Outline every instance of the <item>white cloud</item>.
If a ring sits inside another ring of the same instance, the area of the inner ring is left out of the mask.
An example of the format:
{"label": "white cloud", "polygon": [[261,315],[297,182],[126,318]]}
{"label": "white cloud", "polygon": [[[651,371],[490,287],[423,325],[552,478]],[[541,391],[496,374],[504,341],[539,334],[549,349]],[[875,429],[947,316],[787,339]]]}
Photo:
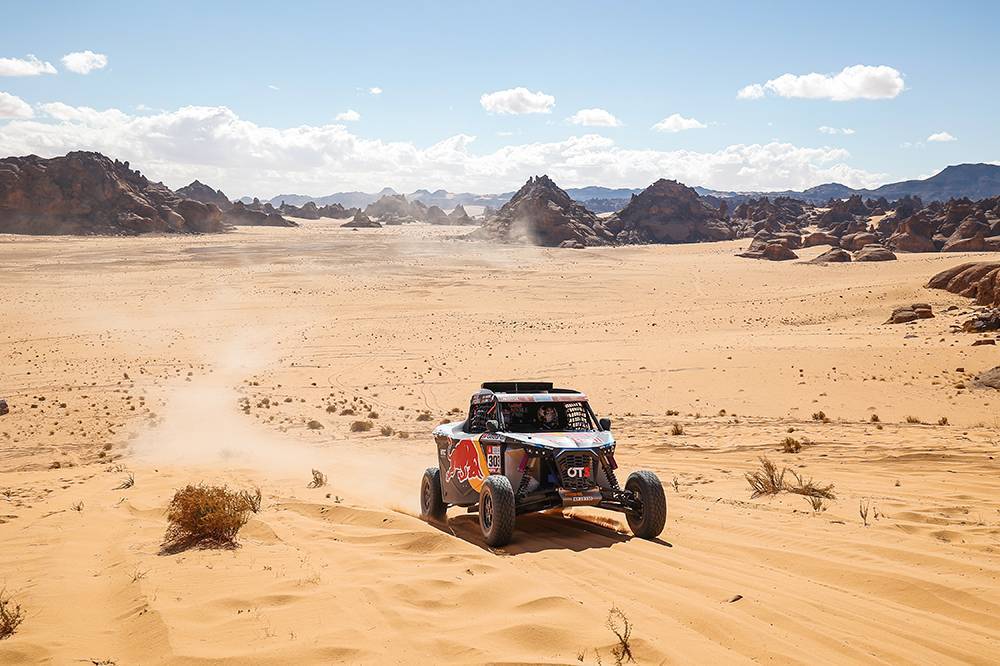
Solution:
{"label": "white cloud", "polygon": [[347,189],[374,191],[388,185],[409,191],[433,183],[445,183],[450,190],[497,192],[518,188],[530,175],[548,173],[564,188],[597,183],[612,187],[645,185],[663,176],[690,184],[729,190],[798,189],[833,180],[861,188],[879,184],[885,176],[848,165],[849,152],[839,148],[808,148],[780,142],[732,145],[713,152],[640,150],[622,147],[609,138],[590,134],[544,143],[510,144],[488,153],[474,153],[475,136],[455,135],[425,148],[410,142],[365,138],[352,133],[344,124],[277,128],[242,119],[227,107],[188,107],[151,114],[136,114],[51,103],[39,106],[44,118],[11,120],[0,126],[0,142],[5,154],[55,156],[74,150],[94,150],[130,162],[152,178],[177,188],[197,178],[234,196],[250,193],[265,197],[284,191],[332,192]]}
{"label": "white cloud", "polygon": [[855,134],[855,130],[851,128],[839,128],[827,126],[818,126],[818,131],[825,134],[836,135],[836,134],[851,135]]}
{"label": "white cloud", "polygon": [[375,96],[382,94],[383,90],[379,87],[372,87],[368,89],[368,91],[371,95],[377,95]]}
{"label": "white cloud", "polygon": [[72,72],[85,75],[95,70],[101,69],[107,66],[108,60],[106,55],[87,50],[80,52],[74,52],[64,55],[61,60],[64,68]]}
{"label": "white cloud", "polygon": [[957,140],[957,138],[946,131],[934,133],[927,137],[926,141],[931,142],[952,142]]}
{"label": "white cloud", "polygon": [[705,124],[693,118],[686,118],[676,112],[655,124],[651,127],[656,131],[674,133],[692,129],[699,129],[708,127]]}
{"label": "white cloud", "polygon": [[279,87],[273,84],[268,84],[267,87],[272,90],[275,91],[279,91],[280,89]]}
{"label": "white cloud", "polygon": [[555,104],[555,97],[539,91],[533,92],[523,87],[514,88],[483,94],[480,99],[481,106],[490,113],[505,114],[516,114],[549,113]]}
{"label": "white cloud", "polygon": [[0,92],[0,119],[32,118],[33,114],[31,106],[18,97],[4,92]]}
{"label": "white cloud", "polygon": [[619,119],[609,112],[600,108],[592,108],[588,109],[581,109],[572,116],[567,119],[570,123],[583,126],[608,127],[618,127],[622,125]]}
{"label": "white cloud", "polygon": [[361,117],[360,113],[354,110],[350,109],[340,113],[335,116],[335,120],[340,121],[350,122],[354,122],[359,121]]}
{"label": "white cloud", "polygon": [[42,61],[33,55],[28,54],[25,59],[13,58],[0,58],[0,76],[34,76],[44,74],[55,74],[58,72],[51,63]]}
{"label": "white cloud", "polygon": [[902,74],[896,69],[886,66],[853,65],[846,67],[835,75],[812,73],[802,75],[784,74],[763,84],[751,84],[743,88],[737,93],[737,97],[743,99],[758,99],[769,93],[788,98],[827,99],[835,101],[843,101],[859,99],[888,99],[897,97],[904,89]]}
{"label": "white cloud", "polygon": [[740,89],[737,93],[737,98],[742,99],[758,99],[764,97],[766,93],[763,86],[760,84],[750,84]]}

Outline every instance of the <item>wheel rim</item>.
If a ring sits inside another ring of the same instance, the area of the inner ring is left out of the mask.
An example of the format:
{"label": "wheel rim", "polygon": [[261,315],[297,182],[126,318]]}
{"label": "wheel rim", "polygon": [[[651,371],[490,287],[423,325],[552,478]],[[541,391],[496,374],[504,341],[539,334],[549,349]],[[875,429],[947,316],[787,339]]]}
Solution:
{"label": "wheel rim", "polygon": [[488,531],[492,525],[492,518],[493,504],[491,496],[488,493],[484,495],[482,500],[481,515],[484,529]]}
{"label": "wheel rim", "polygon": [[423,486],[423,490],[421,498],[422,502],[422,510],[425,514],[429,513],[430,508],[431,504],[431,484],[427,483],[425,479]]}

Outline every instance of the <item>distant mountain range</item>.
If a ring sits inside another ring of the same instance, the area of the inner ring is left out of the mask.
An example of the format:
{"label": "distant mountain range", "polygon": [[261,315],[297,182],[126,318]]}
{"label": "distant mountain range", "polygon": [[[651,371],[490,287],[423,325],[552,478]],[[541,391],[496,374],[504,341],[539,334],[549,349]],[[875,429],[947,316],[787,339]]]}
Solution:
{"label": "distant mountain range", "polygon": [[[827,183],[800,191],[721,191],[698,187],[693,188],[700,196],[738,201],[753,197],[790,197],[813,203],[824,203],[832,199],[842,199],[857,194],[867,198],[884,197],[891,201],[908,195],[920,197],[924,202],[943,201],[953,198],[981,199],[1000,195],[1000,165],[980,163],[949,166],[937,174],[922,180],[911,180],[887,184],[874,189],[855,189],[839,183]],[[511,199],[513,192],[494,194],[452,193],[442,189],[432,191],[421,189],[406,195],[408,201],[419,201],[428,206],[436,205],[445,210],[451,209],[458,205],[487,206],[498,208]],[[583,204],[595,212],[607,212],[619,210],[627,204],[632,195],[640,193],[643,188],[609,188],[597,186],[568,188],[564,191],[574,200]],[[299,206],[311,201],[320,206],[335,203],[348,207],[365,207],[387,194],[394,195],[399,193],[391,188],[385,188],[378,193],[344,192],[318,197],[294,194],[283,194],[270,199],[270,203],[277,207],[284,203]],[[253,200],[244,196],[243,201],[248,203]]]}

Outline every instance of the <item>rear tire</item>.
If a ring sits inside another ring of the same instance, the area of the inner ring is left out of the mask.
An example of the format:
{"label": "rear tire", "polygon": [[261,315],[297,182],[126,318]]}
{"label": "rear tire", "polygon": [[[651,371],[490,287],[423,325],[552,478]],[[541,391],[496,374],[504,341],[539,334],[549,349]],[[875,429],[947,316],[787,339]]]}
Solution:
{"label": "rear tire", "polygon": [[480,526],[486,542],[490,547],[501,547],[510,542],[515,525],[516,509],[514,492],[508,478],[502,475],[490,475],[484,480],[480,495],[479,512]]}
{"label": "rear tire", "polygon": [[420,500],[421,516],[424,520],[433,521],[445,521],[447,506],[443,501],[440,477],[440,472],[438,468],[427,468],[424,473],[421,484],[421,495]]}
{"label": "rear tire", "polygon": [[652,471],[641,470],[631,473],[625,485],[625,489],[634,493],[641,504],[642,508],[640,512],[626,512],[627,521],[633,533],[637,537],[645,539],[653,539],[659,536],[665,525],[667,514],[667,507],[665,494],[661,483],[658,478]]}

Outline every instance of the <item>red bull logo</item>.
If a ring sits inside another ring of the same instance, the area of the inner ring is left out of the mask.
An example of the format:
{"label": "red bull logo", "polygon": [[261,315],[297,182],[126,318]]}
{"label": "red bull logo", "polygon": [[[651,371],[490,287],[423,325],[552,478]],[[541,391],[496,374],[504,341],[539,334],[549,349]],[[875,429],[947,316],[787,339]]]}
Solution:
{"label": "red bull logo", "polygon": [[474,484],[473,480],[481,481],[484,477],[483,469],[480,460],[481,454],[472,440],[466,439],[461,441],[449,452],[449,466],[444,479],[449,483],[454,479],[461,483],[469,482]]}

